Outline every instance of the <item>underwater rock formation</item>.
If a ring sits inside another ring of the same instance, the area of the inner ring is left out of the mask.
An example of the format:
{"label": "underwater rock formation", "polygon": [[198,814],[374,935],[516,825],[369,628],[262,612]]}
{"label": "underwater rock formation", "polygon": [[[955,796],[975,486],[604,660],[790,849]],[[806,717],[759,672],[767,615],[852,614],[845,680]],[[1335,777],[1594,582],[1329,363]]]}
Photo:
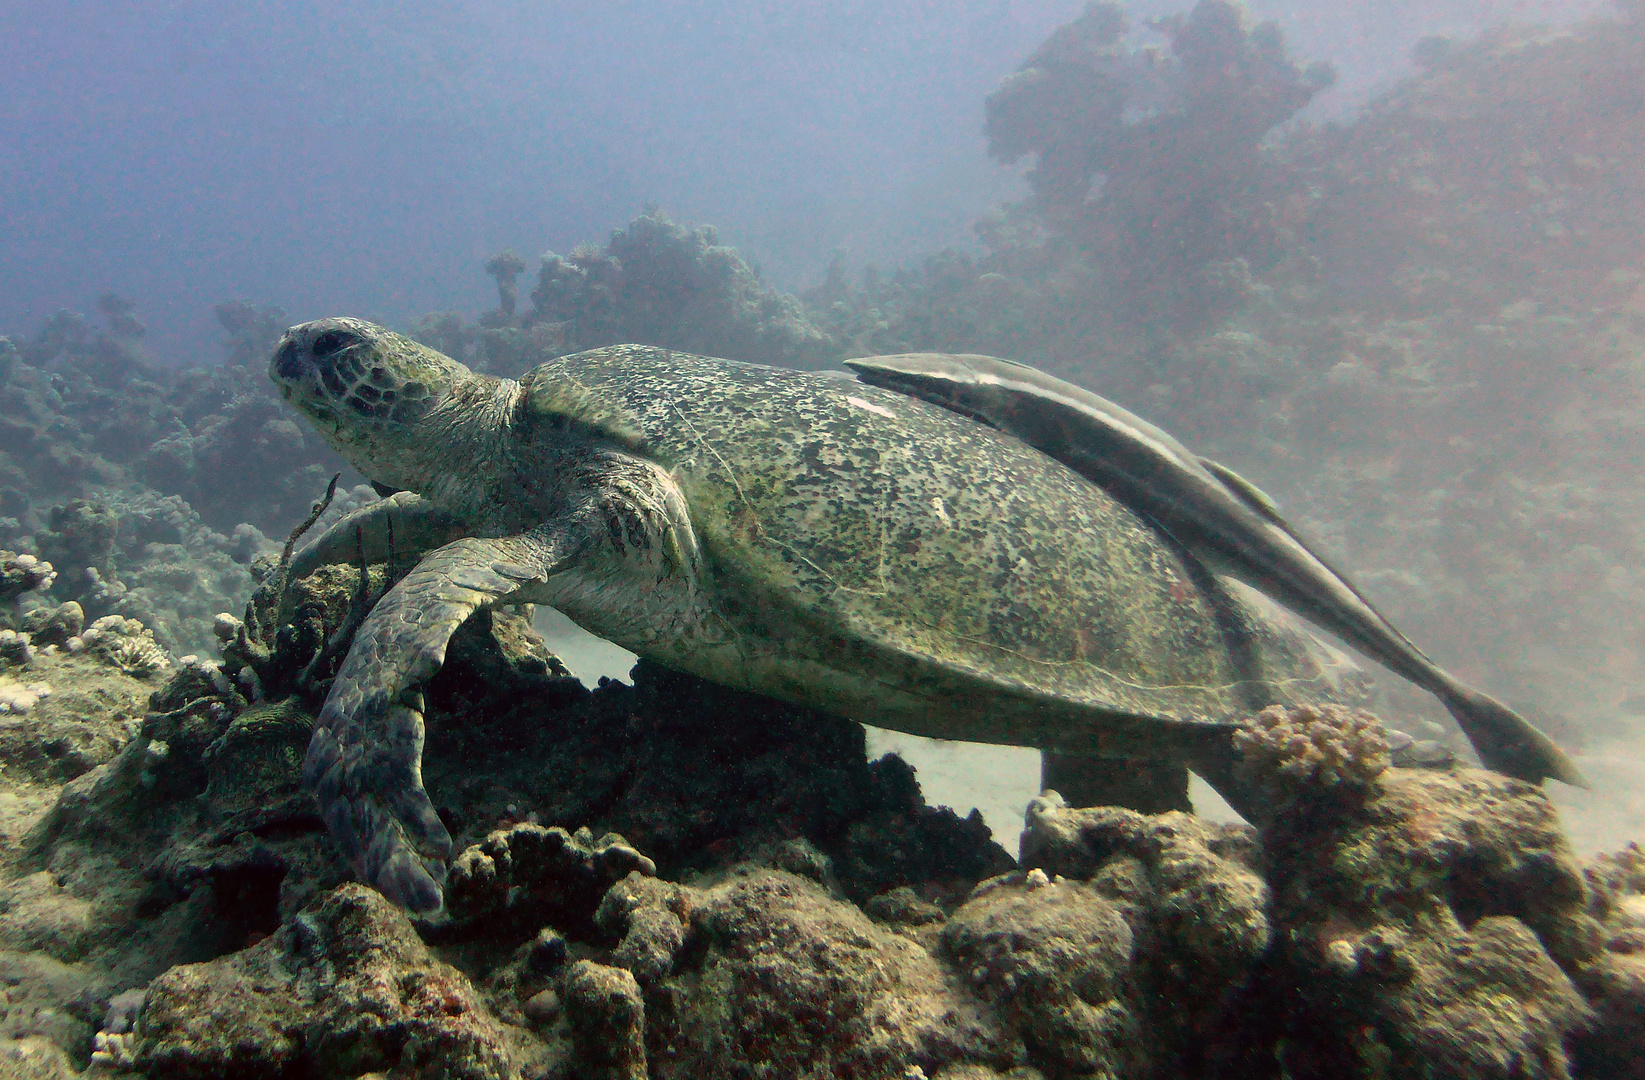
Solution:
{"label": "underwater rock formation", "polygon": [[[1086,1072],[1108,1069],[1116,1075],[1195,1075],[1203,1066],[1208,1043],[1229,1026],[1232,1009],[1249,986],[1274,937],[1257,839],[1248,827],[1214,824],[1177,811],[1151,816],[1117,808],[1069,809],[1053,793],[1031,803],[1022,844],[1022,865],[1028,870],[1012,888],[1018,905],[1058,910],[1076,903],[1083,909],[1105,911],[1111,930],[1128,944],[1102,977],[1110,998],[1096,1000],[1076,982],[1061,982],[1060,966],[1040,959],[1037,992],[1020,995],[1025,1021],[1042,1026],[1036,1037],[1047,1055],[1064,1060],[1063,1068]],[[1012,925],[1004,919],[997,935],[1011,943]],[[1056,957],[1063,946],[1053,941],[1037,947]]]}
{"label": "underwater rock formation", "polygon": [[[633,687],[607,682],[591,692],[568,679],[520,614],[498,609],[469,621],[428,690],[427,786],[458,842],[444,917],[414,921],[348,877],[298,779],[315,705],[361,610],[403,567],[330,567],[283,588],[273,565],[242,619],[221,617],[225,664],[189,659],[156,691],[82,652],[39,656],[44,678],[127,688],[119,717],[56,693],[21,719],[38,726],[0,744],[0,788],[34,791],[27,845],[13,843],[0,887],[0,949],[78,968],[65,984],[30,973],[17,985],[69,1019],[35,1026],[70,1058],[155,1076],[358,1076],[362,1070],[481,1077],[729,1077],[791,1075],[1063,1078],[1088,1077],[1597,1077],[1640,1039],[1645,857],[1629,851],[1581,870],[1537,788],[1473,769],[1394,769],[1363,715],[1293,709],[1250,724],[1245,772],[1289,801],[1257,828],[1107,807],[1071,809],[1051,792],[1032,803],[1016,869],[979,822],[925,807],[905,764],[865,761],[860,727],[639,664]],[[70,737],[73,709],[90,718]]]}
{"label": "underwater rock formation", "polygon": [[[1582,875],[1544,795],[1526,784],[1465,768],[1454,772],[1393,770],[1382,775],[1374,797],[1359,807],[1325,801],[1279,817],[1263,834],[1275,922],[1287,928],[1274,962],[1300,987],[1287,1044],[1296,1059],[1328,1075],[1335,1068],[1357,1076],[1375,1068],[1446,1077],[1565,1076],[1569,1066],[1566,1045],[1590,1019],[1588,1007],[1571,979],[1596,959],[1597,943]],[[1348,1032],[1353,1038],[1324,1037],[1324,1032]]]}
{"label": "underwater rock formation", "polygon": [[764,1072],[770,1075],[905,1076],[915,1067],[930,1075],[960,1059],[1010,1067],[1022,1049],[936,957],[929,935],[924,942],[879,925],[817,883],[782,870],[750,869],[707,888],[672,886],[633,877],[612,889],[600,909],[601,924],[622,937],[610,961],[634,975],[645,1000],[645,1039],[652,1076],[736,1078]]}
{"label": "underwater rock formation", "polygon": [[143,1003],[136,1067],[152,1075],[185,1078],[302,1075],[341,1080],[377,1070],[475,1080],[504,1080],[513,1074],[505,1034],[467,978],[429,953],[405,914],[368,887],[349,884],[329,893],[323,901],[250,948],[209,963],[176,966],[150,984]]}
{"label": "underwater rock formation", "polygon": [[[36,808],[28,844],[9,847],[11,884],[0,887],[0,945],[88,965],[87,1002],[69,1050],[82,1063],[93,1048],[161,1076],[341,1069],[379,1054],[385,1068],[412,1061],[420,1045],[489,1062],[498,1029],[515,1063],[606,1043],[565,1035],[544,1049],[527,1016],[576,1017],[589,995],[562,983],[566,965],[614,938],[594,917],[609,888],[632,870],[654,870],[644,842],[671,874],[716,873],[750,856],[866,892],[888,883],[942,897],[1010,864],[981,823],[924,807],[908,771],[865,761],[861,728],[642,667],[637,688],[607,683],[592,693],[568,678],[520,614],[499,610],[474,619],[453,642],[443,676],[430,689],[430,781],[463,849],[453,867],[451,920],[420,929],[483,988],[472,1013],[474,1036],[439,1028],[438,1016],[473,990],[444,990],[429,1015],[408,990],[398,1006],[372,1006],[381,1026],[356,1034],[336,1030],[358,1008],[357,992],[325,973],[344,963],[330,946],[300,978],[296,941],[347,899],[345,870],[298,779],[319,696],[359,612],[391,580],[382,566],[362,578],[357,568],[328,568],[298,583],[284,623],[277,589],[260,591],[243,619],[219,618],[226,665],[187,657],[158,691],[93,656],[101,637],[129,640],[111,621],[81,651],[40,657],[40,675],[102,686],[112,680],[150,698],[112,725],[100,720],[72,746],[43,726],[86,700],[55,695],[30,712],[14,743],[0,739],[0,786],[30,775],[47,800]],[[346,961],[368,972],[422,964],[403,932],[364,912],[377,953]],[[105,1001],[168,970],[129,1030],[95,1029]],[[535,820],[619,825],[637,841],[535,824]],[[231,989],[260,987],[256,1014],[236,1013]],[[300,1032],[284,1019],[307,1009],[320,1018]],[[61,758],[31,758],[38,746],[63,746]],[[931,864],[939,859],[944,871],[932,882],[917,879]],[[560,1008],[541,998],[551,975]]]}

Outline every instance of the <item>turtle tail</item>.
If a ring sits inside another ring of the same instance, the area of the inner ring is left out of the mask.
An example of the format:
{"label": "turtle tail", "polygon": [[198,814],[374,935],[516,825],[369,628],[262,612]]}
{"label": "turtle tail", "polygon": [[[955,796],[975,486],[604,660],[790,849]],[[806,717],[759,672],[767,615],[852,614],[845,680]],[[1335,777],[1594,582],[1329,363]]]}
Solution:
{"label": "turtle tail", "polygon": [[1551,777],[1574,787],[1588,788],[1589,784],[1575,765],[1554,741],[1514,710],[1486,694],[1458,685],[1442,695],[1442,699],[1485,765],[1493,770],[1534,784]]}

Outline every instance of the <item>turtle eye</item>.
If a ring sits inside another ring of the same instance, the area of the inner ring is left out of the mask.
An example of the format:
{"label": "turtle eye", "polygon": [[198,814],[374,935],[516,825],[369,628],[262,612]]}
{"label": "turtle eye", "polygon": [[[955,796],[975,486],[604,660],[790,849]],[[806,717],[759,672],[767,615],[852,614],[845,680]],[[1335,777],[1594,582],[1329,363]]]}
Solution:
{"label": "turtle eye", "polygon": [[350,346],[357,343],[357,336],[343,330],[334,329],[323,332],[314,339],[310,349],[311,354],[317,359],[325,359]]}

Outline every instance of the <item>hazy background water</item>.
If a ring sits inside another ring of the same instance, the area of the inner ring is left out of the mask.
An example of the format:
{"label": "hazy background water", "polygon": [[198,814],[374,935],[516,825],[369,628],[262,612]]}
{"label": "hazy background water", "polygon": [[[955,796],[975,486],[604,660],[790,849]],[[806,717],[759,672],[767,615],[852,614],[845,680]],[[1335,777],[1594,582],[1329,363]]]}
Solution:
{"label": "hazy background water", "polygon": [[[601,238],[651,201],[684,222],[710,222],[784,290],[816,283],[836,247],[853,263],[899,264],[947,245],[968,244],[976,216],[1018,188],[1018,173],[987,160],[981,123],[982,99],[1052,30],[1080,13],[1082,0],[856,0],[819,4],[771,0],[612,0],[603,3],[303,2],[172,0],[139,4],[14,0],[0,7],[0,328],[24,329],[110,289],[136,301],[151,329],[149,345],[159,359],[212,356],[217,332],[209,306],[232,296],[278,305],[298,319],[346,312],[397,325],[433,309],[483,307],[490,285],[472,269],[498,249],[528,241],[559,252]],[[1295,56],[1334,63],[1341,79],[1312,106],[1320,115],[1348,111],[1409,66],[1409,48],[1426,34],[1467,35],[1492,22],[1573,19],[1600,6],[1585,0],[1257,0],[1250,12],[1279,23]],[[1191,7],[1178,0],[1137,0],[1126,7],[1137,21]]]}

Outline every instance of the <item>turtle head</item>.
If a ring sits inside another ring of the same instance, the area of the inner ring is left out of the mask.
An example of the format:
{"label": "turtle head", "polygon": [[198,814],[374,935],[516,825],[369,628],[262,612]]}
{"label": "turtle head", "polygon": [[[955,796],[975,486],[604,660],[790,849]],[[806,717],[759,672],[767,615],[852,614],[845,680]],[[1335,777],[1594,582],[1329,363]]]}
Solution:
{"label": "turtle head", "polygon": [[286,399],[304,414],[332,447],[371,480],[391,487],[422,491],[427,479],[419,465],[426,458],[430,440],[438,438],[441,411],[483,378],[441,353],[371,323],[351,318],[327,318],[294,326],[283,335],[270,362],[269,375]]}

